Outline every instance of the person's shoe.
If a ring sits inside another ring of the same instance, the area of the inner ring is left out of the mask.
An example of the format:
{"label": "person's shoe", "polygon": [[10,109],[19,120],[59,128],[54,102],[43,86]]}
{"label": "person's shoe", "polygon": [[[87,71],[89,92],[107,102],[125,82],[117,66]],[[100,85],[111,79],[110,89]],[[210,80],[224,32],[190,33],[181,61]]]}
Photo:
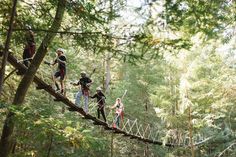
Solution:
{"label": "person's shoe", "polygon": [[62,95],[65,95],[64,89],[61,89],[60,92]]}
{"label": "person's shoe", "polygon": [[113,123],[112,128],[116,129],[117,128],[115,123],[114,125]]}
{"label": "person's shoe", "polygon": [[60,93],[61,90],[58,88],[56,88],[54,89],[56,93]]}

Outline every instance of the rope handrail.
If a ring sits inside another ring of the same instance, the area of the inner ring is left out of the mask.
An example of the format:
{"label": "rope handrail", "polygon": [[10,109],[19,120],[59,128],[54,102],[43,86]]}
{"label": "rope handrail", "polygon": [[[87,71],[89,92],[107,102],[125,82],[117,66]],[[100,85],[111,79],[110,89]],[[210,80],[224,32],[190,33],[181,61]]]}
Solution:
{"label": "rope handrail", "polygon": [[[138,125],[137,120],[137,119],[133,120],[126,118],[127,119],[122,128],[115,128],[109,125],[103,121],[90,114],[90,113],[86,114],[83,109],[77,106],[66,97],[56,92],[52,87],[37,76],[35,76],[33,81],[37,84],[38,89],[42,89],[44,90],[54,97],[59,101],[63,102],[66,105],[78,112],[87,119],[89,119],[98,124],[104,127],[104,129],[111,130],[116,132],[121,133],[132,138],[136,138],[138,140],[148,143],[160,145],[164,145],[169,147],[182,146],[184,146],[179,144],[165,143],[156,140],[156,138],[159,134],[160,130],[159,129],[155,129],[150,127],[150,124],[147,124],[146,127],[143,127],[143,124]],[[8,59],[9,63],[19,70],[24,71],[24,72],[27,70],[25,66],[17,61],[17,59],[10,53],[8,57]],[[96,107],[96,103],[93,103],[93,109],[95,105]],[[136,129],[136,133],[132,130]],[[0,52],[0,56],[2,54],[1,50]],[[197,144],[194,145],[198,145],[198,142]],[[208,139],[205,140],[208,141]],[[142,127],[142,132],[141,130]]]}

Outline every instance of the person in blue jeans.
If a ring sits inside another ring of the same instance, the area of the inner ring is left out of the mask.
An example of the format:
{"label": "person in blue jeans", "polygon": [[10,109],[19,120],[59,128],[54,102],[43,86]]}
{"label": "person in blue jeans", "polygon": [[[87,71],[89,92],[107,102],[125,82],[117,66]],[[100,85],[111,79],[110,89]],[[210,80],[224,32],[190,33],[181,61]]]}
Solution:
{"label": "person in blue jeans", "polygon": [[79,108],[80,106],[80,102],[82,95],[84,98],[84,110],[87,114],[88,112],[88,107],[89,91],[90,89],[89,88],[92,83],[92,81],[88,76],[87,78],[86,72],[83,71],[79,74],[81,74],[81,78],[80,79],[77,83],[73,83],[73,85],[80,85],[81,88],[80,89],[77,93],[76,96],[75,103]]}

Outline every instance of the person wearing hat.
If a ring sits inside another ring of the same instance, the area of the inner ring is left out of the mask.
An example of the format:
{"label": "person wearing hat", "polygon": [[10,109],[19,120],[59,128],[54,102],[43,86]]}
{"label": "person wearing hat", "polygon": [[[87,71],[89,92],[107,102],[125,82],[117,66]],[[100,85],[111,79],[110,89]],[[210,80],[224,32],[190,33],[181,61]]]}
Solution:
{"label": "person wearing hat", "polygon": [[[56,87],[56,91],[60,91],[62,95],[63,93],[64,95],[65,90],[64,89],[64,80],[66,76],[66,56],[64,55],[65,51],[64,49],[61,48],[57,49],[56,54],[57,56],[53,63],[49,64],[52,65],[58,64],[57,70],[56,71],[53,76],[53,80]],[[57,79],[58,77],[60,82],[61,88],[59,86],[57,82]]]}
{"label": "person wearing hat", "polygon": [[88,112],[88,105],[89,91],[90,89],[89,88],[92,83],[92,80],[85,74],[87,73],[83,71],[80,73],[81,77],[80,80],[76,83],[71,83],[74,85],[80,85],[81,87],[79,91],[77,92],[76,97],[75,103],[79,108],[80,106],[80,100],[83,95],[84,99],[84,110],[87,114]]}
{"label": "person wearing hat", "polygon": [[95,99],[93,98],[97,98],[97,102],[98,106],[97,113],[99,120],[100,118],[100,111],[102,115],[105,122],[106,122],[105,109],[104,111],[105,101],[106,97],[105,96],[102,92],[102,89],[99,87],[97,87],[96,90],[96,94],[95,94],[89,98]]}

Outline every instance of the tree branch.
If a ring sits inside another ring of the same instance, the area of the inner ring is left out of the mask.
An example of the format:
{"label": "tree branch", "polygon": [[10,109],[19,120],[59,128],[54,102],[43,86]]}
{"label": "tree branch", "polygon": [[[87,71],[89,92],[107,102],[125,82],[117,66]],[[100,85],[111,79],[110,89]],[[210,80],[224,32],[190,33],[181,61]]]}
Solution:
{"label": "tree branch", "polygon": [[236,142],[235,142],[230,145],[219,154],[218,157],[222,156],[223,154],[233,146],[236,145]]}

